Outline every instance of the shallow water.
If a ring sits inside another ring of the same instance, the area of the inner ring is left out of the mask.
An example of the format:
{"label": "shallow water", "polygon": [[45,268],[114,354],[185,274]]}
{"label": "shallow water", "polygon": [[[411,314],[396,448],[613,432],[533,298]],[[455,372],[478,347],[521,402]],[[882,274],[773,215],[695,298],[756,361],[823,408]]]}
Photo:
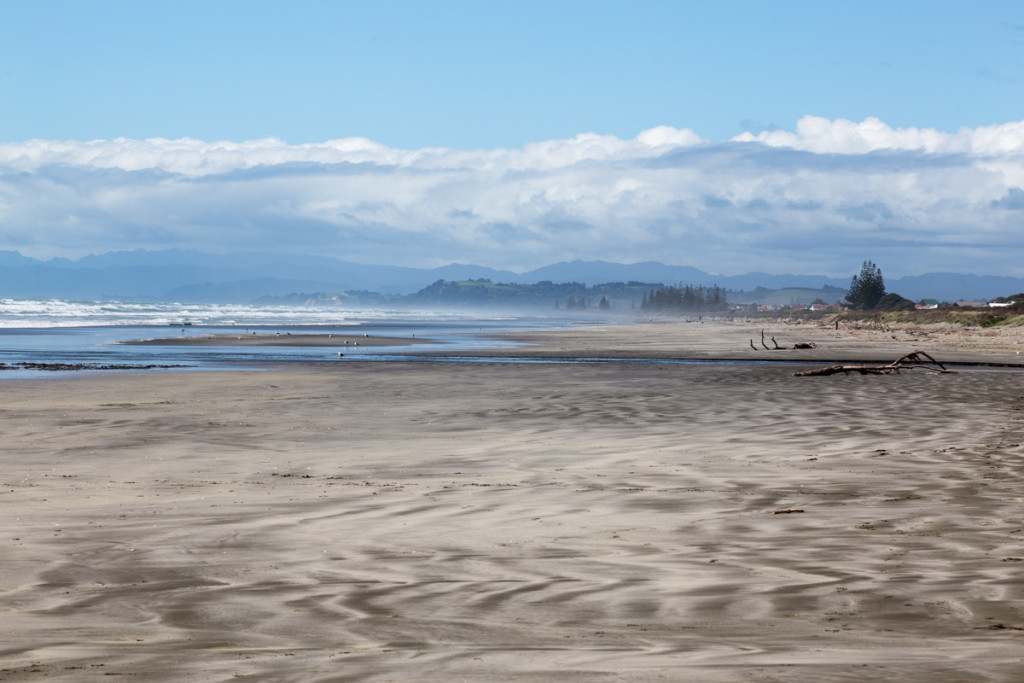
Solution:
{"label": "shallow water", "polygon": [[[322,307],[268,307],[208,304],[201,305],[1,300],[0,305],[0,362],[9,368],[0,373],[2,379],[67,375],[66,371],[45,371],[17,367],[21,363],[143,367],[151,365],[168,365],[180,369],[252,369],[290,361],[310,362],[339,360],[337,348],[266,346],[262,347],[126,345],[118,342],[167,337],[196,337],[209,334],[326,334],[357,336],[413,337],[434,343],[416,345],[416,352],[442,353],[452,361],[468,351],[518,346],[498,338],[505,332],[563,328],[583,322],[589,324],[613,322],[606,318],[425,311],[406,311],[379,309],[353,310]],[[410,346],[352,346],[344,349],[346,360],[407,360]]]}

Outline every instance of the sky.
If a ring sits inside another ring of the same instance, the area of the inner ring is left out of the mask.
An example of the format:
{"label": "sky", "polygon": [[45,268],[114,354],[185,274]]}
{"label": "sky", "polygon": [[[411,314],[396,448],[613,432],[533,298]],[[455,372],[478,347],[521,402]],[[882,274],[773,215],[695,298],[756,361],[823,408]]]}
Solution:
{"label": "sky", "polygon": [[894,276],[946,271],[1024,276],[1024,2],[860,2],[450,1],[219,2],[0,0],[0,247],[42,259],[135,249],[265,250],[325,254],[349,261],[427,267],[459,262],[521,271],[564,260],[659,261],[728,275],[752,271],[849,276],[868,258]]}

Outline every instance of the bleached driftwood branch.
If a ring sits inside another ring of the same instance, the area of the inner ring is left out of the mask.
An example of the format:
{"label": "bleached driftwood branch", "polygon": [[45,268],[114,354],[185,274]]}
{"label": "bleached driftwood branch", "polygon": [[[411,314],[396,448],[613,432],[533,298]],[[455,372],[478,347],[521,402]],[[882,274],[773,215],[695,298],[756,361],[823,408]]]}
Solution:
{"label": "bleached driftwood branch", "polygon": [[886,365],[877,366],[861,365],[836,365],[818,369],[798,372],[793,373],[793,376],[827,376],[827,375],[856,373],[865,375],[870,374],[882,375],[901,374],[901,370],[921,369],[932,374],[954,373],[927,353],[919,350],[915,350]]}

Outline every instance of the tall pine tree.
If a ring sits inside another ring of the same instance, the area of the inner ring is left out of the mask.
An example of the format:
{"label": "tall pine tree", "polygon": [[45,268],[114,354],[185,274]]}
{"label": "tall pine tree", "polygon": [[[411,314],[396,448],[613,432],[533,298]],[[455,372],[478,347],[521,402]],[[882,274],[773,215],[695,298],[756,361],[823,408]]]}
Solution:
{"label": "tall pine tree", "polygon": [[867,310],[875,308],[886,293],[884,282],[880,269],[870,260],[866,260],[863,264],[859,275],[853,276],[850,288],[846,296],[846,300],[853,308]]}

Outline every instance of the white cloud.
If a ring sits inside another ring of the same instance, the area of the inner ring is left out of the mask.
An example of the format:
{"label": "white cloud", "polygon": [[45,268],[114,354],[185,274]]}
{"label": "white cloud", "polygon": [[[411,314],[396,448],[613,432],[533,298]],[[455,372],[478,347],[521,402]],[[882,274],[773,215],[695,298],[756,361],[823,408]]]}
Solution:
{"label": "white cloud", "polygon": [[749,132],[725,143],[702,140],[693,131],[660,126],[629,140],[594,134],[528,144],[523,149],[459,150],[436,148],[398,151],[358,137],[296,146],[272,139],[243,142],[208,142],[193,140],[32,141],[0,144],[0,246],[40,257],[140,248],[259,249],[317,252],[355,261],[428,266],[457,261],[523,269],[565,259],[657,260],[727,273],[754,270],[844,275],[867,257],[881,263],[892,276],[944,269],[1024,275],[1019,194],[1024,184],[1024,121],[949,133],[924,129],[893,129],[877,119],[855,122],[804,117],[792,131]]}
{"label": "white cloud", "polygon": [[969,129],[964,127],[954,134],[931,129],[905,128],[893,129],[877,118],[870,117],[859,123],[841,119],[832,120],[813,116],[805,116],[798,121],[795,132],[777,130],[765,131],[755,135],[748,132],[732,138],[738,142],[760,142],[772,147],[783,147],[822,154],[862,154],[881,150],[916,151],[929,154],[965,154],[979,156],[998,156],[1008,154],[1024,154],[1024,121]]}

